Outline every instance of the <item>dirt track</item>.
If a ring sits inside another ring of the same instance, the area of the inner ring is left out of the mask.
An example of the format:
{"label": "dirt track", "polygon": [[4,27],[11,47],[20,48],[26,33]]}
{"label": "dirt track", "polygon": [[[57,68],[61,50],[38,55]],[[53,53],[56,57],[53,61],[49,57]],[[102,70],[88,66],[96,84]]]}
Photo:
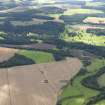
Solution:
{"label": "dirt track", "polygon": [[14,54],[18,51],[16,49],[8,48],[6,48],[0,47],[0,62],[2,62],[6,60],[7,60],[13,56],[14,56]]}
{"label": "dirt track", "polygon": [[67,84],[67,80],[69,80],[80,70],[81,66],[82,66],[80,61],[79,60],[75,58],[71,58],[71,59],[64,61],[59,62],[55,62],[48,64],[39,64],[27,66],[23,66],[6,69],[0,69],[0,105],[55,105],[57,100],[57,97],[61,89],[64,85],[65,84]]}

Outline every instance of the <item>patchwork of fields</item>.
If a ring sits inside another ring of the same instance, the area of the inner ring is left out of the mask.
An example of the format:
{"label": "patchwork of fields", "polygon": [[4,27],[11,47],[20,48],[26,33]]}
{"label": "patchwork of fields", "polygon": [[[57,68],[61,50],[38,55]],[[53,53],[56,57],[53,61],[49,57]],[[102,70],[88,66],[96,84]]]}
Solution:
{"label": "patchwork of fields", "polygon": [[56,105],[105,105],[105,2],[104,0],[96,1],[98,0],[88,1],[82,1],[48,0],[37,0],[39,1],[31,0],[14,0],[14,2],[10,0],[2,0],[0,3],[0,105]]}

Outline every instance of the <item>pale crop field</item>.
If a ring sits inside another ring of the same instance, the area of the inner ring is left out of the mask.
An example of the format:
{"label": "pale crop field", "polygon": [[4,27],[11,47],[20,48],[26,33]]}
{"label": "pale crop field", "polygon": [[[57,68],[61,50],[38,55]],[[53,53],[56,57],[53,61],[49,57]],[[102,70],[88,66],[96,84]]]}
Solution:
{"label": "pale crop field", "polygon": [[88,17],[84,20],[82,21],[85,23],[90,23],[101,24],[105,24],[105,18],[99,17]]}
{"label": "pale crop field", "polygon": [[[62,90],[61,88],[66,85],[73,76],[77,74],[82,66],[81,61],[75,58],[70,58],[70,59],[58,62],[49,63],[43,64],[37,64],[33,65],[16,67],[5,69],[0,69],[0,105],[12,105],[10,104],[17,105],[55,105],[57,101],[57,98]],[[9,92],[12,95],[10,96],[9,97]],[[74,65],[76,66],[73,66]]]}

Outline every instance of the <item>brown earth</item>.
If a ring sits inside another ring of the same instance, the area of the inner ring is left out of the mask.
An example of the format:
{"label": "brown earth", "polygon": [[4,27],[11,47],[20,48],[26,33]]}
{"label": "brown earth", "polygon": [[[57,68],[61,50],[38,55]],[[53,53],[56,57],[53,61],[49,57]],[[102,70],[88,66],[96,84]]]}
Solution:
{"label": "brown earth", "polygon": [[79,72],[79,71],[82,66],[81,62],[78,59],[74,58],[70,58],[70,59],[63,61],[50,63],[48,64],[40,64],[25,66],[16,67],[5,69],[0,69],[0,105],[55,105],[57,100],[57,96],[58,96],[60,92],[62,87],[68,83],[68,79],[69,81],[75,74]]}
{"label": "brown earth", "polygon": [[14,54],[18,51],[16,49],[8,48],[0,47],[0,62],[2,62],[6,60],[7,60],[13,56],[14,56]]}
{"label": "brown earth", "polygon": [[1,47],[13,48],[22,49],[28,49],[41,50],[51,50],[56,48],[56,45],[44,43],[37,43],[35,44],[30,44],[20,45],[16,45],[4,44],[0,44]]}

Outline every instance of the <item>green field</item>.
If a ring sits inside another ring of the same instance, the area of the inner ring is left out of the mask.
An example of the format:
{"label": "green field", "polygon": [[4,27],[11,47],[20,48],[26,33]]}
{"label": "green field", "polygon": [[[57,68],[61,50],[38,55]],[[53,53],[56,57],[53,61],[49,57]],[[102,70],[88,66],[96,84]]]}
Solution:
{"label": "green field", "polygon": [[47,52],[39,51],[25,50],[19,50],[12,58],[11,56],[8,60],[1,62],[0,63],[0,68],[7,68],[16,66],[29,65],[33,64],[46,63],[55,61],[53,54]]}
{"label": "green field", "polygon": [[17,53],[20,55],[22,55],[26,57],[31,59],[32,60],[36,63],[45,63],[54,61],[54,58],[52,54],[50,53],[39,51],[33,51],[25,50],[21,50]]}
{"label": "green field", "polygon": [[103,101],[98,102],[96,105],[105,105],[105,100],[101,100]]}
{"label": "green field", "polygon": [[105,46],[105,36],[98,36],[93,34],[87,33],[84,31],[79,31],[81,32],[77,32],[77,35],[72,37],[73,36],[67,35],[69,34],[64,34],[64,35],[63,39],[68,42],[72,42],[70,41],[75,42],[81,42],[92,45],[99,46]]}
{"label": "green field", "polygon": [[100,85],[101,86],[105,86],[105,73],[98,78],[98,82]]}
{"label": "green field", "polygon": [[[103,59],[104,60],[100,59],[95,59],[97,58],[93,59],[90,65],[85,68],[88,72],[87,72],[84,74],[79,73],[75,78],[74,76],[74,78],[71,85],[70,84],[65,88],[64,89],[61,95],[62,96],[61,99],[61,105],[88,105],[86,104],[91,98],[92,97],[96,96],[101,92],[91,89],[92,88],[88,88],[83,85],[82,85],[81,81],[88,77],[93,75],[97,73],[101,67],[102,68],[105,64],[105,60]],[[100,105],[102,104],[98,104],[96,105]]]}
{"label": "green field", "polygon": [[89,72],[95,72],[101,68],[105,63],[105,60],[103,59],[101,59],[101,60],[97,58],[98,59],[93,59],[91,65],[87,66],[88,73]]}

